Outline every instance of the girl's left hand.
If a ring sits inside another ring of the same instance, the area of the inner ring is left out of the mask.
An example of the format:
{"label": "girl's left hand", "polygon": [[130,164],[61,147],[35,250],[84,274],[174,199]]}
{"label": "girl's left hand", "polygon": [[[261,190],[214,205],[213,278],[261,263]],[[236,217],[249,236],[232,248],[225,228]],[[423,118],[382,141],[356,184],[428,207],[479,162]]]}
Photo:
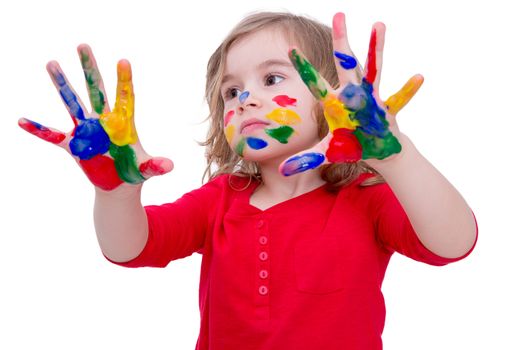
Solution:
{"label": "girl's left hand", "polygon": [[318,144],[287,159],[280,165],[280,171],[283,175],[288,176],[318,167],[322,164],[331,163],[356,162],[360,160],[368,160],[373,163],[401,152],[401,145],[397,139],[401,136],[395,116],[413,97],[423,82],[422,75],[415,75],[395,94],[383,102],[378,93],[381,73],[385,32],[385,24],[378,22],[373,25],[364,77],[360,79],[361,73],[359,64],[352,54],[347,38],[344,14],[338,13],[334,16],[332,34],[335,60],[340,85],[339,89],[333,89],[297,49],[293,48],[289,53],[290,60],[313,95],[322,104],[325,117],[329,127],[329,133]]}

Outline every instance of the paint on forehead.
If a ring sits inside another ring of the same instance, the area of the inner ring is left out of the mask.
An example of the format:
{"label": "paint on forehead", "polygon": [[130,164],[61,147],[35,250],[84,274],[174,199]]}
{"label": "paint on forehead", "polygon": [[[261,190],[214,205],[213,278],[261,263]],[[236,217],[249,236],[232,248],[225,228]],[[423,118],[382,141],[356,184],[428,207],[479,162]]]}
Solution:
{"label": "paint on forehead", "polygon": [[278,108],[273,110],[273,111],[266,115],[267,118],[276,122],[279,124],[284,125],[290,125],[299,123],[301,120],[300,116],[295,112],[289,109],[282,108]]}
{"label": "paint on forehead", "polygon": [[102,80],[99,72],[92,61],[90,56],[86,50],[81,50],[80,54],[81,56],[81,62],[84,72],[85,79],[88,87],[88,91],[90,100],[92,104],[93,108],[96,113],[101,114],[103,111],[106,103],[104,94],[102,90],[101,84]]}
{"label": "paint on forehead", "polygon": [[327,95],[327,90],[322,79],[319,74],[315,69],[296,49],[292,49],[289,53],[289,56],[295,68],[300,75],[303,81],[308,87],[312,94],[318,99],[322,99]]}
{"label": "paint on forehead", "polygon": [[235,128],[234,125],[231,124],[226,127],[225,132],[226,139],[229,145],[231,142],[233,138],[235,132]]}
{"label": "paint on forehead", "polygon": [[357,66],[357,62],[355,58],[346,54],[342,53],[343,52],[334,51],[334,53],[335,57],[339,59],[340,66],[347,70],[353,69]]}
{"label": "paint on forehead", "polygon": [[248,92],[250,91],[244,91],[239,97],[239,99],[240,103],[244,103],[248,97],[250,93]]}
{"label": "paint on forehead", "polygon": [[313,152],[305,153],[288,159],[285,163],[280,166],[280,173],[285,176],[289,176],[312,169],[316,168],[324,162],[325,158],[324,154]]}
{"label": "paint on forehead", "polygon": [[246,139],[244,138],[242,138],[237,145],[236,144],[235,150],[238,155],[242,157],[243,155],[244,148],[246,143]]}
{"label": "paint on forehead", "polygon": [[296,104],[297,100],[294,98],[290,98],[289,96],[285,95],[278,95],[273,98],[272,101],[276,102],[279,106],[283,107],[292,106],[296,106]]}
{"label": "paint on forehead", "polygon": [[70,114],[73,118],[81,120],[85,120],[84,112],[83,111],[75,93],[73,92],[66,81],[64,76],[57,69],[53,69],[51,72],[53,79],[59,87],[59,92],[61,97],[69,110]]}
{"label": "paint on forehead", "polygon": [[38,123],[24,118],[19,121],[19,126],[28,132],[46,141],[50,142],[54,144],[58,144],[62,142],[67,136],[61,132],[54,131]]}
{"label": "paint on forehead", "polygon": [[376,58],[376,54],[377,34],[375,28],[373,28],[371,36],[369,46],[368,57],[366,71],[366,75],[365,80],[372,84],[376,78],[377,73]]}
{"label": "paint on forehead", "polygon": [[284,144],[288,143],[288,140],[293,133],[294,133],[294,129],[288,126],[283,126],[273,129],[265,129],[265,132],[271,137],[275,139],[281,143]]}
{"label": "paint on forehead", "polygon": [[246,140],[247,143],[249,147],[255,150],[258,150],[266,147],[268,144],[265,140],[257,138],[252,137],[248,137]]}
{"label": "paint on forehead", "polygon": [[69,143],[71,153],[83,160],[91,159],[98,154],[103,154],[107,152],[111,143],[109,138],[97,119],[87,119],[79,124],[75,130],[74,136]]}
{"label": "paint on forehead", "polygon": [[224,127],[226,127],[228,125],[235,113],[234,110],[229,110],[224,117]]}
{"label": "paint on forehead", "polygon": [[93,184],[98,187],[104,190],[109,191],[114,189],[123,183],[116,170],[114,160],[106,156],[100,154],[88,160],[80,160],[79,163],[82,169]]}
{"label": "paint on forehead", "polygon": [[124,181],[128,183],[137,184],[143,182],[145,179],[141,174],[138,167],[137,162],[136,156],[134,151],[129,145],[123,146],[119,146],[111,144],[109,151],[115,162],[115,167],[120,178]]}

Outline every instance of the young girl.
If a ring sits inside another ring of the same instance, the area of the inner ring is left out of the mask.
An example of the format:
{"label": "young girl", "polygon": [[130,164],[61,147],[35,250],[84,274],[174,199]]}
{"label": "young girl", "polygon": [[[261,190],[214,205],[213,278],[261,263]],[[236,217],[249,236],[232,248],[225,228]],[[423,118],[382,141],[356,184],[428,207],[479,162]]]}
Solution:
{"label": "young girl", "polygon": [[374,24],[364,73],[348,45],[343,13],[334,15],[333,30],[310,19],[285,13],[259,13],[246,18],[235,27],[209,60],[206,93],[210,109],[211,127],[206,141],[209,182],[170,204],[143,207],[140,200],[142,184],[148,178],[171,171],[171,160],[151,157],[141,148],[134,125],[134,99],[129,62],[123,60],[118,63],[117,101],[113,110],[108,107],[104,87],[93,55],[87,44],[78,47],[93,111],[88,113],[56,62],[48,63],[48,71],[75,123],[74,130],[67,134],[25,119],[18,121],[22,128],[69,151],[96,187],[95,220],[97,235],[102,251],[110,261],[126,267],[161,266],[197,252],[203,254],[199,294],[202,323],[196,349],[380,349],[385,312],[381,286],[389,259],[395,251],[431,265],[443,265],[465,258],[475,246],[477,231],[474,216],[460,194],[419,152],[397,126],[395,116],[420,87],[423,78],[416,74],[400,91],[384,102],[378,95],[385,27],[380,23]]}

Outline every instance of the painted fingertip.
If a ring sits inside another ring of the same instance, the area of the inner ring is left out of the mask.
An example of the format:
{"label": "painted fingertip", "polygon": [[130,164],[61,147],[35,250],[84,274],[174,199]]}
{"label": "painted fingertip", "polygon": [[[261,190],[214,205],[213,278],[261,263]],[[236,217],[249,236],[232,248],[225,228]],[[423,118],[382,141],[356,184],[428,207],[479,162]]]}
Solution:
{"label": "painted fingertip", "polygon": [[333,20],[333,31],[334,39],[340,39],[345,37],[346,33],[345,17],[344,13],[340,12],[339,12],[334,15]]}
{"label": "painted fingertip", "polygon": [[284,163],[280,166],[279,170],[281,174],[285,176],[289,176],[303,172],[312,169],[316,168],[323,163],[325,159],[324,155],[319,153],[311,152],[312,153],[307,153],[296,156],[289,159]]}
{"label": "painted fingertip", "polygon": [[54,131],[38,123],[25,118],[20,118],[18,121],[18,125],[24,130],[44,140],[54,144],[58,144],[62,142],[66,137],[66,135],[60,132]]}
{"label": "painted fingertip", "polygon": [[132,77],[131,65],[129,61],[125,59],[120,59],[117,65],[117,73],[119,81],[123,81],[124,82],[131,81]]}
{"label": "painted fingertip", "polygon": [[152,158],[147,161],[140,164],[139,169],[140,173],[142,174],[144,178],[149,178],[153,176],[163,175],[169,172],[173,169],[173,163],[170,159],[164,158]]}

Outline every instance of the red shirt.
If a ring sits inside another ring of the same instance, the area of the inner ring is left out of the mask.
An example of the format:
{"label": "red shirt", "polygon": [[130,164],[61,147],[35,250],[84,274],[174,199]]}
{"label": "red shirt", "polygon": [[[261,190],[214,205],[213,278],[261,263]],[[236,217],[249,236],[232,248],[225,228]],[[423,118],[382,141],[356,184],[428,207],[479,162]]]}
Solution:
{"label": "red shirt", "polygon": [[[292,350],[333,350],[350,349],[377,350],[382,348],[381,336],[385,319],[385,309],[381,286],[389,259],[395,251],[419,261],[434,265],[443,265],[464,258],[449,259],[438,256],[424,247],[417,237],[402,207],[387,184],[359,186],[360,182],[370,175],[365,174],[336,193],[327,192],[325,185],[312,191],[262,210],[249,204],[250,197],[258,184],[253,183],[240,192],[231,188],[225,175],[217,177],[200,188],[186,194],[174,203],[146,207],[149,226],[149,239],[143,251],[135,260],[120,265],[131,267],[148,266],[164,267],[171,261],[185,257],[197,252],[203,254],[199,293],[201,324],[196,350]],[[233,177],[235,188],[243,188],[246,180]]]}

